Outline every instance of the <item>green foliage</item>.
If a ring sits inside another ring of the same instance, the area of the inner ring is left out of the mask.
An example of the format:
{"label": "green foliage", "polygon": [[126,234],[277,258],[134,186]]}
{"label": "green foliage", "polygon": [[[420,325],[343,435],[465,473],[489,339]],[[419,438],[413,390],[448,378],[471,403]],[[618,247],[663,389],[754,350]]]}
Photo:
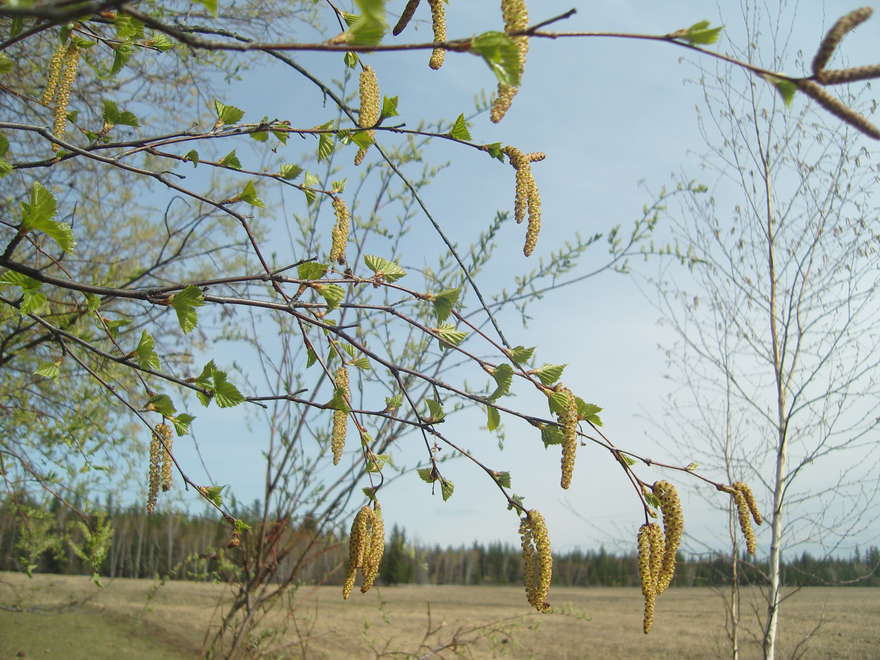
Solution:
{"label": "green foliage", "polygon": [[694,24],[685,31],[681,38],[693,45],[708,45],[717,42],[720,33],[723,29],[723,26],[710,28],[710,21],[705,20]]}
{"label": "green foliage", "polygon": [[41,231],[45,233],[56,242],[63,251],[68,252],[74,248],[74,240],[72,230],[69,224],[52,220],[56,212],[56,199],[40,182],[36,181],[32,184],[28,200],[21,203],[22,224],[25,229]]}
{"label": "green foliage", "polygon": [[208,392],[196,392],[201,404],[207,407],[212,397],[220,408],[234,407],[245,401],[244,397],[234,385],[228,381],[227,373],[216,367],[212,359],[205,366],[196,381],[197,385]]}
{"label": "green foliage", "polygon": [[347,32],[348,42],[354,45],[362,45],[369,46],[378,44],[382,39],[387,29],[385,14],[384,0],[354,0],[360,13],[354,17]]}
{"label": "green foliage", "polygon": [[447,289],[432,295],[431,299],[433,303],[434,311],[438,322],[443,322],[449,317],[453,309],[459,298],[461,291],[459,287],[454,289]]}
{"label": "green foliage", "polygon": [[405,276],[406,274],[405,270],[395,263],[381,257],[370,255],[364,256],[364,262],[367,267],[375,273],[375,277],[388,282],[393,282]]}
{"label": "green foliage", "polygon": [[201,289],[191,285],[177,293],[172,295],[169,302],[176,312],[179,324],[184,333],[189,333],[197,327],[198,319],[196,308],[204,305],[204,298]]}
{"label": "green foliage", "polygon": [[471,41],[471,52],[482,57],[497,78],[499,83],[515,87],[519,85],[522,72],[520,63],[518,47],[511,37],[502,32],[490,31],[474,37]]}

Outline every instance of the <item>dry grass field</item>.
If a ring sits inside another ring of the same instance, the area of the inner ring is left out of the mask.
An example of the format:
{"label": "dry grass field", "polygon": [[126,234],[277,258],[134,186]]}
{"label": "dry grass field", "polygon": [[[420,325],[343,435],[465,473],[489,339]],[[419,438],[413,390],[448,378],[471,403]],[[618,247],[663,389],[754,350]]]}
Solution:
{"label": "dry grass field", "polygon": [[[637,589],[552,589],[553,614],[529,613],[523,592],[515,587],[454,587],[408,586],[378,589],[364,596],[357,591],[344,603],[338,587],[302,588],[296,596],[296,607],[278,607],[265,624],[264,631],[279,633],[274,658],[458,657],[563,659],[714,658],[726,656],[722,604],[718,594],[708,589],[673,589],[660,598],[654,630],[647,637],[641,633],[641,595]],[[31,580],[20,574],[0,573],[0,658],[61,658],[65,660],[115,658],[196,658],[206,629],[216,622],[218,604],[228,597],[228,586],[172,581],[163,585],[147,580],[112,580],[100,591],[85,577],[38,575]],[[798,641],[814,632],[805,649],[804,658],[880,658],[880,590],[864,588],[809,588],[786,600],[782,631],[782,657],[790,657]],[[751,625],[743,641],[743,659],[760,656]],[[757,593],[748,593],[746,607],[759,604]],[[25,613],[9,611],[24,607]]]}

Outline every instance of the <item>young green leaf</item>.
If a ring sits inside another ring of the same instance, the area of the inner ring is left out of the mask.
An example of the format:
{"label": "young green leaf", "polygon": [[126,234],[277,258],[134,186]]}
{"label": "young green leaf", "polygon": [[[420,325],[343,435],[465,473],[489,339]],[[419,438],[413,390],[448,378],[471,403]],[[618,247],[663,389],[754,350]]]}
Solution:
{"label": "young green leaf", "polygon": [[206,407],[213,397],[220,408],[233,407],[245,401],[244,397],[234,385],[228,381],[227,373],[217,368],[213,360],[206,364],[196,382],[199,386],[208,391],[209,395],[200,392],[196,393],[202,404]]}
{"label": "young green leaf", "polygon": [[239,196],[242,201],[252,206],[262,208],[265,206],[263,201],[258,197],[255,185],[253,181],[248,181]]}
{"label": "young green leaf", "polygon": [[561,429],[556,426],[550,425],[545,425],[541,431],[541,438],[545,446],[545,448],[551,445],[562,444],[564,439]]}
{"label": "young green leaf", "polygon": [[374,46],[380,43],[387,28],[385,16],[384,0],[355,0],[360,13],[354,17],[347,32],[348,42],[357,45]]}
{"label": "young green leaf", "polygon": [[568,404],[568,395],[564,392],[552,392],[548,394],[548,403],[550,411],[553,413],[561,416],[565,411]]}
{"label": "young green leaf", "polygon": [[786,106],[790,106],[798,90],[797,84],[789,80],[782,79],[766,74],[762,76],[767,82],[773,85],[782,98]]}
{"label": "young green leaf", "polygon": [[176,411],[171,399],[167,394],[158,394],[151,397],[148,401],[146,406],[146,410],[159,413],[166,417],[170,418],[173,417]]}
{"label": "young green leaf", "polygon": [[234,106],[224,104],[218,100],[216,98],[213,103],[215,112],[219,123],[222,125],[233,124],[241,120],[244,115],[244,111]]}
{"label": "young green leaf", "polygon": [[283,179],[288,180],[292,180],[297,178],[303,171],[302,167],[294,164],[282,164],[280,168],[280,175]]}
{"label": "young green leaf", "polygon": [[52,380],[56,379],[60,373],[61,360],[41,363],[33,373],[36,375]]}
{"label": "young green leaf", "polygon": [[468,126],[463,114],[460,114],[456,119],[449,133],[450,137],[457,140],[466,141],[471,141],[471,135],[469,131]]}
{"label": "young green leaf", "polygon": [[386,118],[393,117],[398,115],[397,107],[399,97],[396,96],[392,97],[384,97],[379,120],[380,122]]}
{"label": "young green leaf", "polygon": [[429,410],[429,418],[424,421],[434,423],[443,421],[445,417],[445,413],[440,402],[433,399],[426,399],[425,401]]}
{"label": "young green leaf", "polygon": [[116,103],[110,100],[102,100],[103,110],[103,118],[105,122],[111,125],[123,125],[135,127],[139,126],[138,118],[132,113],[128,111],[120,111]]}
{"label": "young green leaf", "polygon": [[602,426],[602,422],[597,413],[602,412],[602,408],[594,404],[589,404],[579,397],[575,397],[577,406],[578,415],[579,419],[587,421],[597,426]]}
{"label": "young green leaf", "polygon": [[437,321],[441,323],[447,319],[451,313],[460,295],[460,288],[444,290],[433,295],[432,300]]}
{"label": "young green leaf", "polygon": [[365,355],[350,361],[350,365],[362,370],[367,370],[371,368],[371,364],[369,359]]}
{"label": "young green leaf", "polygon": [[681,38],[691,44],[708,45],[716,42],[724,26],[720,26],[715,28],[709,28],[710,21],[701,21],[689,27],[685,33]]}
{"label": "young green leaf", "polygon": [[538,376],[543,385],[550,386],[557,382],[561,376],[566,365],[559,365],[545,364],[540,368],[532,371],[533,374]]}
{"label": "young green leaf", "polygon": [[474,37],[471,41],[471,52],[482,57],[486,63],[495,75],[499,83],[514,87],[519,86],[522,71],[518,47],[511,37],[502,32],[494,31],[489,31]]}
{"label": "young green leaf", "polygon": [[389,460],[390,456],[385,454],[370,454],[366,464],[366,472],[380,472],[384,466]]}
{"label": "young green leaf", "polygon": [[344,63],[347,68],[355,68],[359,61],[357,54],[351,51],[346,51],[344,58]]}
{"label": "young green leaf", "polygon": [[494,472],[493,476],[496,482],[501,486],[505,488],[511,488],[511,480],[510,473],[505,471],[501,472]]}
{"label": "young green leaf", "polygon": [[486,145],[486,148],[491,157],[495,158],[503,163],[505,160],[504,154],[502,150],[503,146],[500,142],[497,142]]}
{"label": "young green leaf", "polygon": [[454,483],[441,477],[440,479],[441,487],[441,493],[443,501],[447,501],[452,495],[454,491]]}
{"label": "young green leaf", "polygon": [[32,184],[27,201],[21,202],[22,222],[24,229],[42,231],[55,241],[64,252],[70,251],[74,246],[73,234],[70,225],[52,220],[56,212],[56,202],[54,197],[40,182],[36,181]]}
{"label": "young green leaf", "polygon": [[467,337],[468,332],[459,330],[451,325],[445,324],[432,329],[439,337],[441,341],[441,347],[448,347],[457,346]]}
{"label": "young green leaf", "polygon": [[399,409],[403,402],[403,396],[401,393],[397,393],[391,397],[386,397],[385,402],[386,403],[385,410],[389,412]]}
{"label": "young green leaf", "polygon": [[37,291],[23,290],[22,299],[19,308],[20,314],[38,314],[44,311],[48,301],[45,295]]}
{"label": "young green leaf", "polygon": [[318,161],[328,159],[333,152],[335,147],[335,141],[333,135],[327,133],[323,133],[319,135],[317,154]]}
{"label": "young green leaf", "polygon": [[307,348],[307,359],[306,368],[308,368],[315,364],[317,360],[317,355],[312,348]]}
{"label": "young green leaf", "polygon": [[142,368],[156,370],[160,368],[159,357],[155,350],[155,342],[153,337],[144,329],[135,352],[136,358],[138,363]]}
{"label": "young green leaf", "polygon": [[495,407],[491,405],[487,405],[487,428],[489,431],[493,431],[497,429],[500,425],[500,413]]}
{"label": "young green leaf", "polygon": [[334,284],[324,284],[320,285],[315,285],[315,287],[325,300],[327,304],[328,311],[331,311],[339,306],[345,297],[345,291],[341,286]]}
{"label": "young green leaf", "polygon": [[0,274],[0,287],[5,286],[17,286],[25,290],[37,291],[41,286],[41,282],[24,274],[12,270],[8,270]]}
{"label": "young green leaf", "polygon": [[436,473],[433,468],[421,468],[417,469],[417,473],[422,480],[428,483],[432,483],[438,478]]}
{"label": "young green leaf", "polygon": [[530,362],[533,356],[536,347],[527,348],[522,346],[517,346],[508,351],[508,355],[512,362],[516,364],[524,364]]}
{"label": "young green leaf", "polygon": [[220,164],[226,167],[236,169],[241,169],[242,165],[236,154],[236,150],[233,150],[225,156],[220,160]]}
{"label": "young green leaf", "polygon": [[368,268],[374,272],[379,277],[388,282],[394,282],[407,274],[398,264],[377,256],[368,255],[364,257],[364,262]]}
{"label": "young green leaf", "polygon": [[204,304],[204,299],[202,291],[197,286],[190,285],[181,291],[171,296],[170,304],[175,309],[180,326],[184,333],[188,333],[194,329],[197,325],[198,320],[196,308]]}
{"label": "young green leaf", "polygon": [[503,363],[495,368],[492,376],[496,383],[496,389],[488,398],[489,401],[493,401],[509,393],[512,383],[513,369],[509,364]]}
{"label": "young green leaf", "polygon": [[193,149],[188,152],[183,158],[184,161],[188,161],[192,162],[195,168],[199,163],[199,152]]}
{"label": "young green leaf", "polygon": [[297,266],[298,278],[304,280],[316,280],[322,278],[328,269],[328,265],[315,262],[306,262]]}
{"label": "young green leaf", "polygon": [[188,414],[182,414],[169,418],[173,425],[178,436],[183,436],[189,433],[192,421],[194,421],[195,417]]}
{"label": "young green leaf", "polygon": [[344,390],[340,388],[335,388],[333,396],[327,405],[329,408],[347,413],[351,411],[351,409],[346,400]]}

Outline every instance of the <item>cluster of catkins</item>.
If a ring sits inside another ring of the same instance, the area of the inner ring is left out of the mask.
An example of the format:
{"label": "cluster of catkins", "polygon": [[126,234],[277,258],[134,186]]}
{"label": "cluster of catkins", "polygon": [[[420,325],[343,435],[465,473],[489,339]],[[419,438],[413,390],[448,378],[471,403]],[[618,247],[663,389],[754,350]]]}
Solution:
{"label": "cluster of catkins", "polygon": [[543,152],[525,153],[511,146],[506,146],[501,150],[508,158],[510,164],[515,170],[515,186],[514,215],[516,222],[521,223],[528,215],[528,222],[526,236],[523,251],[525,256],[530,256],[535,248],[541,227],[541,200],[537,185],[531,170],[531,163],[544,160],[546,156]]}
{"label": "cluster of catkins", "polygon": [[[333,415],[333,422],[331,434],[331,446],[333,457],[333,465],[338,464],[341,459],[344,450],[345,440],[347,432],[347,413],[343,410],[335,409]],[[334,375],[335,388],[341,393],[346,401],[350,400],[349,373],[344,365],[338,368]]]}
{"label": "cluster of catkins", "polygon": [[359,570],[362,576],[361,592],[366,593],[373,584],[378,575],[380,563],[384,552],[384,525],[378,501],[374,500],[374,509],[367,506],[362,507],[353,520],[350,534],[348,571],[343,587],[343,598],[348,600],[354,585]]}
{"label": "cluster of catkins", "polygon": [[758,525],[762,525],[763,519],[758,509],[752,492],[748,485],[743,482],[736,482],[728,486],[721,486],[721,490],[731,495],[737,509],[739,525],[746,543],[748,554],[756,554],[756,537],[751,523],[752,519]]}
{"label": "cluster of catkins", "polygon": [[653,625],[656,598],[668,588],[674,575],[676,564],[676,557],[683,531],[683,514],[677,491],[673,485],[665,481],[658,481],[653,484],[652,491],[659,503],[663,518],[663,529],[655,523],[646,523],[640,527],[637,537],[639,568],[644,604],[643,630],[646,635]]}
{"label": "cluster of catkins", "polygon": [[[66,131],[68,109],[71,91],[77,72],[80,57],[79,48],[72,40],[58,46],[50,61],[47,82],[41,101],[44,105],[52,106],[53,114],[53,129],[52,133],[56,138],[63,139]],[[60,147],[53,143],[52,147],[56,152]]]}
{"label": "cluster of catkins", "polygon": [[173,436],[170,426],[160,422],[155,428],[151,436],[149,469],[148,476],[148,490],[147,513],[154,512],[160,486],[163,492],[171,489],[172,477],[172,465],[173,461],[171,453],[173,440]]}
{"label": "cluster of catkins", "polygon": [[813,79],[805,78],[797,82],[799,90],[814,100],[830,113],[867,135],[875,139],[880,139],[880,131],[867,119],[826,91],[822,86],[847,83],[880,77],[880,65],[873,65],[834,70],[825,68],[836,48],[846,34],[865,21],[872,15],[872,10],[869,6],[855,10],[842,17],[835,23],[824,37],[812,62]]}

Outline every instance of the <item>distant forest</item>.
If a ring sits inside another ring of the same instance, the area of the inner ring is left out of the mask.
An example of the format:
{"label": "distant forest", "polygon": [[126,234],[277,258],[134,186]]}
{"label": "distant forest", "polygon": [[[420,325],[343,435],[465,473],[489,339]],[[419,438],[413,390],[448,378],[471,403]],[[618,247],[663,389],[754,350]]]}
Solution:
{"label": "distant forest", "polygon": [[[99,574],[108,577],[157,578],[215,581],[238,580],[243,574],[243,557],[262,532],[257,524],[241,538],[240,546],[232,542],[230,526],[209,516],[162,512],[148,515],[140,509],[106,507],[113,530],[112,542]],[[402,529],[395,526],[388,532],[380,576],[380,584],[521,585],[522,571],[519,546],[500,543],[439,547],[411,543]],[[0,570],[21,571],[29,563],[35,572],[90,575],[91,571],[79,558],[72,546],[83,544],[81,529],[68,511],[54,502],[49,509],[17,506],[9,498],[0,504]],[[341,530],[319,532],[307,523],[276,525],[262,533],[266,539],[271,534],[280,547],[290,544],[294,550],[278,561],[283,570],[297,571],[297,581],[306,584],[342,584],[348,554],[347,535]],[[880,586],[880,549],[876,546],[855,551],[850,557],[816,558],[807,553],[788,557],[784,567],[785,584],[792,586]],[[553,584],[564,586],[639,586],[638,563],[635,554],[613,554],[603,549],[580,550],[554,555]],[[721,554],[712,556],[680,556],[674,586],[719,586],[729,583],[730,557]],[[739,569],[744,583],[760,583],[763,566],[744,559]],[[256,520],[254,507],[233,512],[244,521]]]}

